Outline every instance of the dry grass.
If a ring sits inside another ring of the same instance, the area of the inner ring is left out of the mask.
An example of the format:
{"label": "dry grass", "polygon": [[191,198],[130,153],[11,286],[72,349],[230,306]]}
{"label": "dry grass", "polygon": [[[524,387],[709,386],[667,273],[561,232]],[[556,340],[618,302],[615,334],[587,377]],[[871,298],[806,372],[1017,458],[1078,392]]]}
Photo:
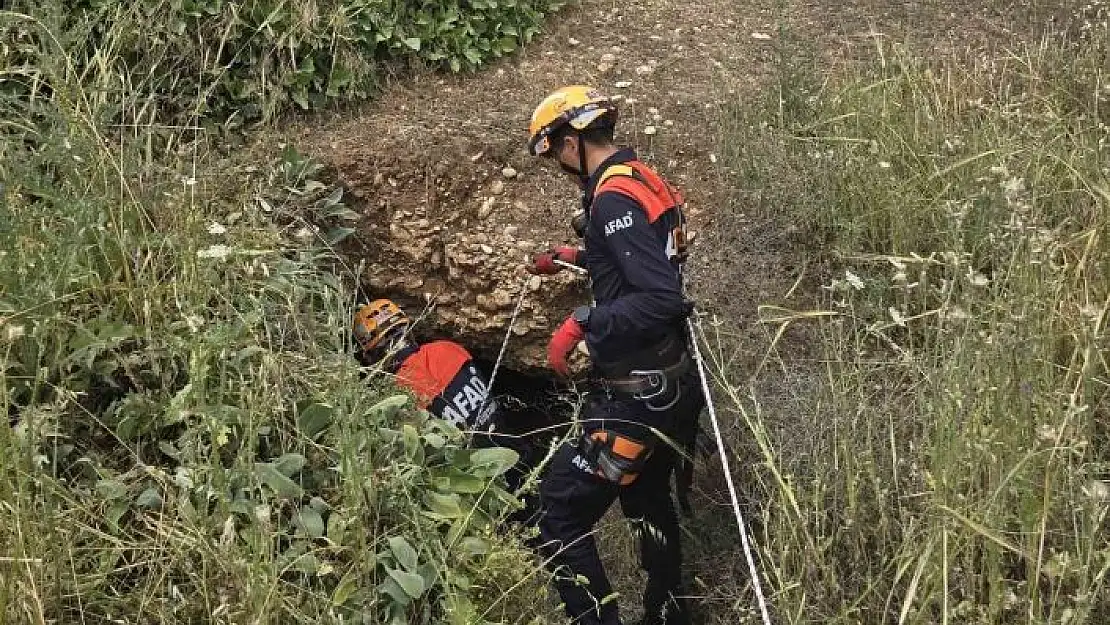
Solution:
{"label": "dry grass", "polygon": [[[1110,101],[1106,70],[1110,44],[1106,6],[1098,4],[1042,39],[994,54],[927,55],[877,40],[872,61],[835,80],[818,80],[786,50],[778,94],[763,105],[738,106],[729,136],[740,149],[727,156],[743,188],[774,190],[747,209],[793,225],[806,242],[807,278],[819,287],[808,301],[785,297],[780,302],[810,313],[763,307],[770,356],[733,362],[731,347],[714,349],[717,373],[734,390],[722,396],[750,444],[741,445],[754,468],[742,474],[761,500],[756,537],[779,621],[794,623],[1102,623],[1110,616],[1106,590],[1110,559],[1107,528],[1110,445],[1105,425],[1107,364],[1101,355],[1110,293],[1108,277]],[[782,350],[784,325],[808,325],[809,351]],[[796,390],[795,413],[784,412],[766,391],[769,378]],[[751,346],[726,325],[706,328],[708,339],[723,345]],[[746,588],[734,590],[750,604]]]}

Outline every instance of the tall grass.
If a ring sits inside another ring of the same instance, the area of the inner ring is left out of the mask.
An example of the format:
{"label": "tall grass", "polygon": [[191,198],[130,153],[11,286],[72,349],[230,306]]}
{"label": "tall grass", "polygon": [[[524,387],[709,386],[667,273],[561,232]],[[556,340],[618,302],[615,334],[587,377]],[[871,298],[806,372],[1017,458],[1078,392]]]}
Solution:
{"label": "tall grass", "polygon": [[783,324],[808,325],[814,360],[763,367],[751,389],[764,388],[770,375],[805,398],[805,414],[779,416],[742,383],[745,372],[728,369],[725,352],[718,351],[718,375],[732,382],[731,411],[758,454],[753,486],[762,502],[757,541],[779,623],[1104,623],[1110,621],[1110,532],[1110,449],[1107,338],[1110,291],[1110,36],[1106,4],[1095,3],[1067,29],[1003,51],[938,57],[876,40],[872,59],[829,81],[793,70],[787,50],[778,93],[807,94],[737,107],[726,141],[739,199],[756,202],[763,216],[802,227],[817,293],[807,314],[765,308],[771,333]]}
{"label": "tall grass", "polygon": [[[291,151],[257,162],[222,158],[198,124],[175,126],[105,126],[119,100],[101,98],[84,87],[109,80],[116,66],[106,62],[101,76],[76,75],[44,22],[21,20],[17,64],[5,65],[0,79],[35,88],[0,95],[0,402],[6,414],[0,440],[0,622],[319,623],[529,623],[544,617],[542,578],[529,554],[496,524],[512,506],[497,477],[513,459],[505,450],[468,451],[460,432],[413,409],[377,371],[360,371],[346,352],[353,272],[331,249],[348,232],[341,192],[319,181],[319,167]],[[306,223],[308,213],[334,225],[329,231]]]}

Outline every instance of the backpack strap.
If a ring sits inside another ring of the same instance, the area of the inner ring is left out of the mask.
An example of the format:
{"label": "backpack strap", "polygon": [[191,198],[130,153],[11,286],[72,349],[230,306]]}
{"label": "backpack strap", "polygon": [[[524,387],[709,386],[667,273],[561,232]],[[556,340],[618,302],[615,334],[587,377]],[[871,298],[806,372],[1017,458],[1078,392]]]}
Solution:
{"label": "backpack strap", "polygon": [[667,256],[681,264],[688,258],[688,242],[685,218],[683,214],[684,199],[679,191],[664,180],[659,174],[642,162],[634,160],[611,166],[603,173],[597,187],[594,197],[608,191],[620,193],[636,201],[644,210],[649,223],[654,224],[665,215],[673,213],[675,219],[668,226],[670,230],[667,243]]}
{"label": "backpack strap", "polygon": [[594,196],[610,191],[620,193],[634,200],[645,210],[649,223],[653,223],[669,210],[676,208],[680,210],[683,201],[680,193],[668,184],[655,172],[640,161],[631,161],[611,166],[603,173]]}

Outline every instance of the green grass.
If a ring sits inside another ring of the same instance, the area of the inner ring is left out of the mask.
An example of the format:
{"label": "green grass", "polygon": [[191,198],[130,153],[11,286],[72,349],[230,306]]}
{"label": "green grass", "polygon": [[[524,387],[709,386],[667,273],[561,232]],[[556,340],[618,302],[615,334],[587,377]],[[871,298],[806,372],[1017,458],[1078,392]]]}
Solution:
{"label": "green grass", "polygon": [[[1066,31],[992,54],[940,55],[876,41],[872,58],[829,80],[791,62],[799,54],[784,49],[779,88],[769,101],[737,106],[724,140],[739,205],[765,219],[796,225],[810,245],[796,252],[808,262],[803,282],[817,287],[804,314],[766,307],[764,322],[781,348],[802,325],[812,340],[810,361],[782,360],[773,348],[758,375],[726,366],[727,350],[717,352],[717,372],[737,388],[726,403],[757,466],[748,485],[762,505],[757,541],[778,623],[1103,623],[1110,620],[1110,535],[1107,522],[1110,491],[1110,368],[1105,355],[1110,297],[1110,45],[1107,5],[1096,3]],[[805,409],[784,417],[759,394],[770,385],[790,388]],[[750,601],[750,588],[736,593]]]}
{"label": "green grass", "polygon": [[0,402],[6,418],[0,441],[0,622],[319,623],[533,623],[545,619],[544,579],[533,556],[496,524],[511,507],[498,476],[512,459],[502,450],[468,451],[461,433],[413,408],[378,371],[359,371],[346,346],[356,271],[332,250],[352,216],[339,191],[319,181],[321,168],[293,151],[248,163],[222,155],[218,134],[193,125],[110,126],[122,101],[87,88],[110,79],[115,66],[107,62],[102,76],[76,75],[45,30],[18,48],[25,65],[5,65],[0,86],[34,84],[33,91],[0,92]]}

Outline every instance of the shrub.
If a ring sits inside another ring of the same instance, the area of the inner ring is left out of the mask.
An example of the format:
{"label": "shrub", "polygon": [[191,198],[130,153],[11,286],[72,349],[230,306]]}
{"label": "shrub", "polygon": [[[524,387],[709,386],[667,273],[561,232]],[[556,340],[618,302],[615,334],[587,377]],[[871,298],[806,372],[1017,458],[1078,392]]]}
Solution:
{"label": "shrub", "polygon": [[49,58],[64,64],[84,88],[83,96],[107,103],[102,112],[126,123],[163,123],[209,117],[234,123],[270,118],[294,104],[301,109],[317,108],[330,101],[367,98],[390,63],[412,60],[455,71],[474,69],[529,42],[538,31],[542,18],[561,7],[562,0],[463,0],[448,2],[397,0],[321,0],[317,1],[253,0],[242,2],[215,0],[158,1],[50,0],[42,2],[14,2],[13,12],[5,14],[13,46],[5,47],[0,58],[23,65],[28,74],[7,77],[19,83],[24,97],[34,90],[35,75],[42,71],[41,59],[25,63],[30,44],[49,49]]}
{"label": "shrub", "polygon": [[[351,216],[340,191],[317,181],[320,167],[291,151],[263,166],[219,158],[208,133],[198,128],[146,126],[122,130],[99,124],[118,101],[92,91],[57,54],[41,50],[25,30],[23,47],[5,51],[36,65],[6,74],[39,79],[33,97],[0,97],[0,400],[6,419],[0,435],[0,622],[320,623],[529,623],[544,615],[542,576],[528,551],[498,524],[512,504],[499,475],[514,458],[507,450],[470,451],[460,431],[419,411],[377,371],[361,371],[346,352],[354,276],[333,252]],[[323,231],[306,223],[307,213],[334,226]]]}

